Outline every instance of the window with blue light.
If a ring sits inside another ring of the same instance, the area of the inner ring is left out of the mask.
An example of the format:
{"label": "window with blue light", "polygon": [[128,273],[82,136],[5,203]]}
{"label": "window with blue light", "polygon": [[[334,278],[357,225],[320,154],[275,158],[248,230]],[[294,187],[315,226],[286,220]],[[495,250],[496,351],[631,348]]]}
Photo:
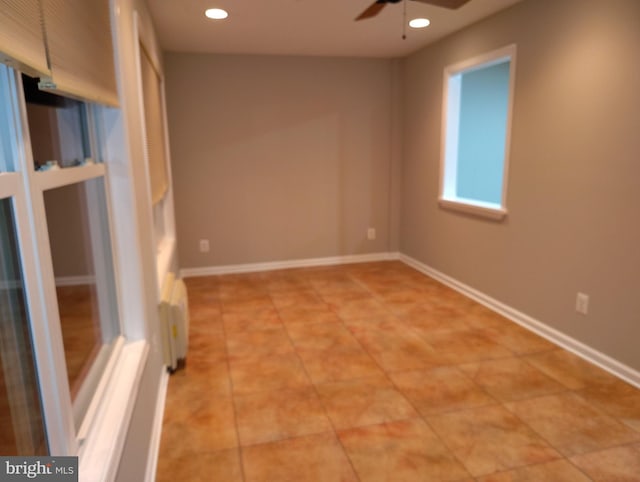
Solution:
{"label": "window with blue light", "polygon": [[508,164],[513,77],[515,58],[515,45],[445,68],[445,89],[441,192],[440,202],[443,206],[500,219],[506,215],[506,187]]}

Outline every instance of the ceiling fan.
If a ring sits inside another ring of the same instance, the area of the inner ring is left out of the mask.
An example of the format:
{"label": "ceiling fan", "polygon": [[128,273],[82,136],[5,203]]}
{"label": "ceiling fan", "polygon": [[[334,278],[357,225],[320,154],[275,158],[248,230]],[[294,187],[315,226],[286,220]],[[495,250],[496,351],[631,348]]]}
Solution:
{"label": "ceiling fan", "polygon": [[[355,20],[361,20],[373,17],[380,13],[387,4],[400,2],[403,0],[377,0],[358,16]],[[459,8],[471,0],[413,0],[419,2],[433,5],[451,9],[455,9]]]}

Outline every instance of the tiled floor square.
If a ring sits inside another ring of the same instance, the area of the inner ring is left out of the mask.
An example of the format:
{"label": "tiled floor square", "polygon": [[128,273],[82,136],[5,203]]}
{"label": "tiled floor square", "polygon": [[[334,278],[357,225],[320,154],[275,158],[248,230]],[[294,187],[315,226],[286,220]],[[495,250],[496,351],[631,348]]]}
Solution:
{"label": "tiled floor square", "polygon": [[178,399],[185,396],[190,397],[198,397],[204,394],[214,396],[231,396],[231,391],[230,376],[228,366],[226,362],[213,359],[206,363],[202,362],[198,365],[194,365],[191,360],[181,369],[177,371],[170,377],[169,382],[166,402],[169,409],[179,408],[179,405],[175,407],[171,406],[173,400],[179,403]]}
{"label": "tiled floor square", "polygon": [[323,351],[298,349],[297,352],[309,376],[315,384],[337,381],[371,377],[382,375],[383,373],[375,361],[363,349],[360,348],[347,351],[343,350],[327,350]]}
{"label": "tiled floor square", "polygon": [[485,477],[478,478],[476,482],[589,482],[592,480],[572,464],[565,459],[561,459],[541,464],[531,465],[503,472],[496,473]]}
{"label": "tiled floor square", "polygon": [[286,324],[305,323],[333,323],[340,322],[339,317],[332,311],[328,308],[317,308],[313,309],[295,306],[283,308],[278,310],[278,313],[282,322]]}
{"label": "tiled floor square", "polygon": [[582,398],[592,405],[607,413],[638,432],[640,432],[640,389],[634,387],[620,380],[612,379],[606,382],[601,382],[587,383],[585,388],[575,392]]}
{"label": "tiled floor square", "polygon": [[390,372],[429,368],[443,364],[445,360],[435,352],[432,347],[415,332],[408,332],[405,327],[397,326],[393,329],[389,329],[388,325],[384,323],[349,323],[349,328],[367,351],[385,371]]}
{"label": "tiled floor square", "polygon": [[598,381],[610,381],[613,377],[603,370],[583,360],[570,352],[559,349],[554,350],[526,357],[526,360],[551,377],[555,379],[570,389],[579,389],[584,388],[588,383],[592,383]]}
{"label": "tiled floor square", "polygon": [[347,351],[360,350],[361,346],[348,329],[341,323],[338,322],[334,323],[315,323],[311,324],[301,323],[287,325],[287,332],[293,341],[294,345],[297,350],[312,352],[335,351]]}
{"label": "tiled floor square", "polygon": [[272,276],[266,276],[264,281],[267,291],[272,294],[289,292],[294,291],[302,291],[312,289],[310,284],[306,278],[298,274],[288,273],[281,273],[279,274],[272,274]]}
{"label": "tiled floor square", "polygon": [[159,458],[156,473],[156,482],[174,482],[178,481],[199,482],[219,481],[230,482],[243,482],[242,472],[238,449],[231,449],[222,451],[176,456],[167,453]]}
{"label": "tiled floor square", "polygon": [[383,316],[389,313],[389,310],[383,306],[380,302],[372,297],[359,299],[339,304],[330,305],[332,308],[342,320],[363,319],[379,316]]}
{"label": "tiled floor square", "polygon": [[190,313],[191,321],[192,325],[205,325],[210,322],[219,321],[222,312],[221,308],[217,302],[204,302],[199,301],[191,303],[192,313]]}
{"label": "tiled floor square", "polygon": [[339,442],[333,433],[328,433],[301,437],[275,442],[247,447],[242,450],[242,457],[246,482],[353,482],[358,480]]}
{"label": "tiled floor square", "polygon": [[465,331],[457,331],[437,332],[423,336],[426,340],[440,356],[444,357],[450,364],[457,364],[509,357],[513,356],[513,353],[503,346],[490,338],[481,330],[472,329]]}
{"label": "tiled floor square", "polygon": [[475,384],[456,367],[442,367],[437,369],[393,373],[389,375],[393,382],[398,388],[412,403],[423,416],[427,416],[452,411],[496,404],[496,400]]}
{"label": "tiled floor square", "polygon": [[506,321],[507,324],[500,323],[505,326],[479,329],[491,338],[518,355],[533,354],[553,350],[557,347],[552,343],[537,335],[511,322]]}
{"label": "tiled floor square", "polygon": [[317,389],[333,425],[337,429],[349,428],[417,417],[417,413],[404,396],[398,392],[392,384],[384,377],[379,377],[316,385]]}
{"label": "tiled floor square", "polygon": [[271,307],[269,308],[253,311],[243,311],[232,313],[224,313],[222,317],[224,328],[227,334],[233,333],[273,328],[283,326],[280,318],[275,308]]}
{"label": "tiled floor square", "polygon": [[276,327],[270,329],[228,333],[226,337],[227,343],[227,353],[230,361],[240,361],[263,357],[292,354],[293,348],[287,333],[283,327]]}
{"label": "tiled floor square", "polygon": [[273,303],[268,294],[261,294],[248,297],[246,299],[230,297],[222,300],[222,314],[250,311],[266,310],[274,307]]}
{"label": "tiled floor square", "polygon": [[448,413],[443,415],[429,417],[428,421],[430,425],[465,466],[473,476],[489,475],[495,472],[552,460],[560,457],[560,454],[530,428],[501,406],[490,406],[480,408]]}
{"label": "tiled floor square", "polygon": [[518,402],[513,402],[506,405],[510,410],[529,425],[557,449],[566,456],[570,456],[640,440],[640,434],[591,406],[579,397],[571,393],[546,396]]}
{"label": "tiled floor square", "polygon": [[169,450],[173,456],[210,452],[238,446],[232,398],[219,396],[200,396],[191,398],[185,397],[179,407],[168,408],[163,425],[162,438],[162,454]]}
{"label": "tiled floor square", "polygon": [[366,289],[354,279],[343,273],[339,274],[320,276],[311,275],[310,282],[315,291],[325,298],[325,295],[329,295],[338,293],[342,294],[351,293],[367,293]]}
{"label": "tiled floor square", "polygon": [[331,431],[332,427],[322,405],[313,387],[302,389],[268,391],[245,395],[239,395],[235,397],[235,404],[240,441],[243,446],[274,441],[297,436]]}
{"label": "tiled floor square", "polygon": [[398,315],[399,319],[407,325],[418,332],[427,335],[439,332],[451,332],[468,330],[469,326],[464,321],[462,317],[452,318],[443,317],[430,310],[425,309],[422,306]]}
{"label": "tiled floor square", "polygon": [[369,482],[414,481],[456,481],[470,476],[465,469],[447,449],[422,419],[414,419],[352,429],[338,432],[341,441],[361,480]]}
{"label": "tiled floor square", "polygon": [[[189,360],[186,362],[196,365],[210,361],[224,362],[227,357],[226,344],[224,334],[212,334],[204,336],[190,334],[188,352]],[[197,343],[193,343],[196,339],[200,339]]]}
{"label": "tiled floor square", "polygon": [[585,454],[572,457],[570,460],[590,477],[595,482],[640,482],[640,445],[630,446],[618,447],[602,451]]}
{"label": "tiled floor square", "polygon": [[533,366],[518,358],[505,358],[490,361],[461,365],[460,369],[479,386],[492,396],[501,401],[513,401],[557,392],[566,391],[565,387],[543,373]]}
{"label": "tiled floor square", "polygon": [[274,304],[278,309],[284,309],[294,307],[311,310],[324,310],[328,308],[327,304],[323,301],[313,289],[309,288],[302,290],[275,293],[271,293],[271,297]]}
{"label": "tiled floor square", "polygon": [[244,394],[261,391],[265,391],[289,388],[305,388],[311,384],[298,357],[294,354],[254,358],[244,361],[231,361],[230,366],[233,394]]}

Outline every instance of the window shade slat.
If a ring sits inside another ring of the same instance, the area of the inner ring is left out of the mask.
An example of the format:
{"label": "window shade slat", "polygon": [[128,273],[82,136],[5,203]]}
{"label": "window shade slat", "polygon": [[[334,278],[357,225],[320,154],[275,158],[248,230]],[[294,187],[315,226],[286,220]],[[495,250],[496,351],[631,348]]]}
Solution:
{"label": "window shade slat", "polygon": [[161,88],[161,80],[143,46],[140,45],[140,57],[145,123],[145,136],[148,158],[148,164],[151,186],[152,201],[154,205],[161,200],[168,188],[167,165],[165,147],[164,122]]}
{"label": "window shade slat", "polygon": [[0,62],[22,71],[32,76],[49,75],[50,71],[48,67],[42,28],[41,15],[39,0],[0,0]]}
{"label": "window shade slat", "polygon": [[51,71],[51,78],[43,80],[43,85],[74,97],[106,105],[117,106],[118,102],[113,53],[109,4],[109,0],[42,0],[45,32]]}

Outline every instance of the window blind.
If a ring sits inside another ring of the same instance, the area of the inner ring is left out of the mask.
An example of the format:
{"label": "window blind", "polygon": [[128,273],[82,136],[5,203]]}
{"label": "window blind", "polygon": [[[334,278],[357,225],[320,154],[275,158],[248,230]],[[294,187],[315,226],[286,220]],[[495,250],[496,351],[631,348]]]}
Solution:
{"label": "window blind", "polygon": [[0,62],[22,71],[32,76],[47,75],[51,72],[48,67],[42,28],[42,19],[39,0],[0,0]]}
{"label": "window blind", "polygon": [[140,48],[140,58],[145,124],[145,135],[148,158],[148,166],[150,178],[152,199],[153,205],[161,201],[168,187],[166,154],[165,149],[164,121],[161,83],[161,79],[145,49],[141,43]]}
{"label": "window blind", "polygon": [[73,97],[115,107],[118,103],[112,43],[109,0],[41,0],[43,12],[45,36],[51,71],[51,77],[41,79],[41,88],[56,90]]}

